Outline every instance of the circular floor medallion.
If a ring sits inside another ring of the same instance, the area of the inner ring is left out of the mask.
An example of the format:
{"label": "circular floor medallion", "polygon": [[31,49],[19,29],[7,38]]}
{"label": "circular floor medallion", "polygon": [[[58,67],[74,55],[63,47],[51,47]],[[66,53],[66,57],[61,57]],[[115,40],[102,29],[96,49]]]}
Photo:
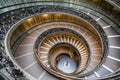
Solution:
{"label": "circular floor medallion", "polygon": [[71,73],[75,71],[77,68],[77,64],[75,60],[71,57],[68,55],[62,54],[64,55],[61,55],[57,58],[59,58],[57,62],[57,68],[63,72],[67,73]]}

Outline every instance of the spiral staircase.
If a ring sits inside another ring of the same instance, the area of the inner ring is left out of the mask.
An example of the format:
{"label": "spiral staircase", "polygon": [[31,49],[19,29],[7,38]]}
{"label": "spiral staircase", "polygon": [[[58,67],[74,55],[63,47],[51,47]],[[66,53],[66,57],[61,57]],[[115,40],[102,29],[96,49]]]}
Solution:
{"label": "spiral staircase", "polygon": [[0,58],[0,79],[3,80],[60,80],[119,80],[120,78],[120,41],[120,27],[118,22],[118,24],[113,20],[107,16],[92,9],[88,7],[83,6],[79,4],[76,4],[71,2],[59,1],[30,1],[32,2],[27,1],[23,3],[13,4],[6,4],[8,2],[3,1],[7,6],[1,7],[0,16],[0,49],[1,53]]}

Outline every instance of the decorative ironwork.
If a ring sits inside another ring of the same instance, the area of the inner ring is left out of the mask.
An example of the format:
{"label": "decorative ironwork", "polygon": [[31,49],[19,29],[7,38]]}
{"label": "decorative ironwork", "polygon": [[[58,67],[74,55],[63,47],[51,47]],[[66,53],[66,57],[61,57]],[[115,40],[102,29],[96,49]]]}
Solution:
{"label": "decorative ironwork", "polygon": [[[59,12],[71,14],[76,16],[82,18],[90,23],[98,32],[101,37],[103,46],[103,56],[104,56],[102,60],[103,62],[107,54],[108,46],[108,40],[104,31],[101,27],[94,19],[82,12],[71,8],[59,6],[45,5],[42,6],[34,6],[23,8],[17,9],[12,11],[6,12],[0,15],[0,51],[1,55],[2,55],[7,56],[5,51],[4,46],[5,48],[4,43],[4,41],[6,34],[8,31],[12,26],[13,25],[15,24],[22,19],[29,16],[42,13],[51,12]],[[12,69],[13,72],[8,72],[11,76],[15,78],[16,79],[21,77],[18,76],[24,77],[26,79],[22,72],[20,72],[20,70],[16,69],[15,65],[12,62],[8,57],[7,58],[2,56],[1,57],[1,61],[2,60],[6,59],[4,60],[7,61],[7,64],[5,66],[4,64],[2,65],[2,62],[5,63],[2,61],[1,62],[1,64],[0,65],[3,66],[3,67],[1,67],[2,70],[4,66],[5,67],[7,65],[9,65],[9,68]],[[18,73],[20,73],[13,76],[13,73],[17,72],[15,71],[19,71]],[[98,68],[100,66],[99,64]],[[7,70],[10,71],[12,70]],[[101,63],[102,65],[102,62]]]}

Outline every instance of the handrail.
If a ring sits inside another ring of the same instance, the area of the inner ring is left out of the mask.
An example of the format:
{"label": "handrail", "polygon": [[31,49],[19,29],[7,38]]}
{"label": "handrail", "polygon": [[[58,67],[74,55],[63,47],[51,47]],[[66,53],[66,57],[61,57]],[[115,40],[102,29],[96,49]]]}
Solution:
{"label": "handrail", "polygon": [[113,5],[114,6],[118,7],[120,10],[120,1],[118,0],[104,0],[106,1]]}

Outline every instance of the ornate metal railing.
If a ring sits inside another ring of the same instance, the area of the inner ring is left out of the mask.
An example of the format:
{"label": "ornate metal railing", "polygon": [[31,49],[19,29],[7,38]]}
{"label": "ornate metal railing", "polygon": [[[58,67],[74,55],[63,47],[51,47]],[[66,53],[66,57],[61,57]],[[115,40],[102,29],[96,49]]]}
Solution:
{"label": "ornate metal railing", "polygon": [[17,68],[12,62],[6,55],[5,47],[4,44],[4,40],[6,35],[8,31],[11,27],[13,25],[22,19],[31,15],[38,14],[38,13],[53,12],[62,12],[70,14],[75,15],[82,18],[86,20],[94,26],[98,32],[102,37],[101,36],[104,46],[103,45],[104,49],[103,53],[105,57],[107,52],[106,50],[108,49],[107,44],[108,46],[108,40],[107,42],[106,33],[105,35],[104,31],[96,21],[87,15],[82,12],[78,11],[79,10],[74,10],[74,12],[72,8],[67,8],[59,6],[50,6],[46,5],[48,6],[36,6],[24,8],[19,9],[12,11],[7,12],[0,15],[0,42],[1,40],[0,45],[0,50],[1,54],[0,57],[0,61],[1,69],[5,68],[3,69],[7,70],[5,71],[10,74],[12,80],[12,78],[19,79],[17,78],[22,79],[24,78],[26,80],[27,80],[27,79],[22,72],[18,69]]}

